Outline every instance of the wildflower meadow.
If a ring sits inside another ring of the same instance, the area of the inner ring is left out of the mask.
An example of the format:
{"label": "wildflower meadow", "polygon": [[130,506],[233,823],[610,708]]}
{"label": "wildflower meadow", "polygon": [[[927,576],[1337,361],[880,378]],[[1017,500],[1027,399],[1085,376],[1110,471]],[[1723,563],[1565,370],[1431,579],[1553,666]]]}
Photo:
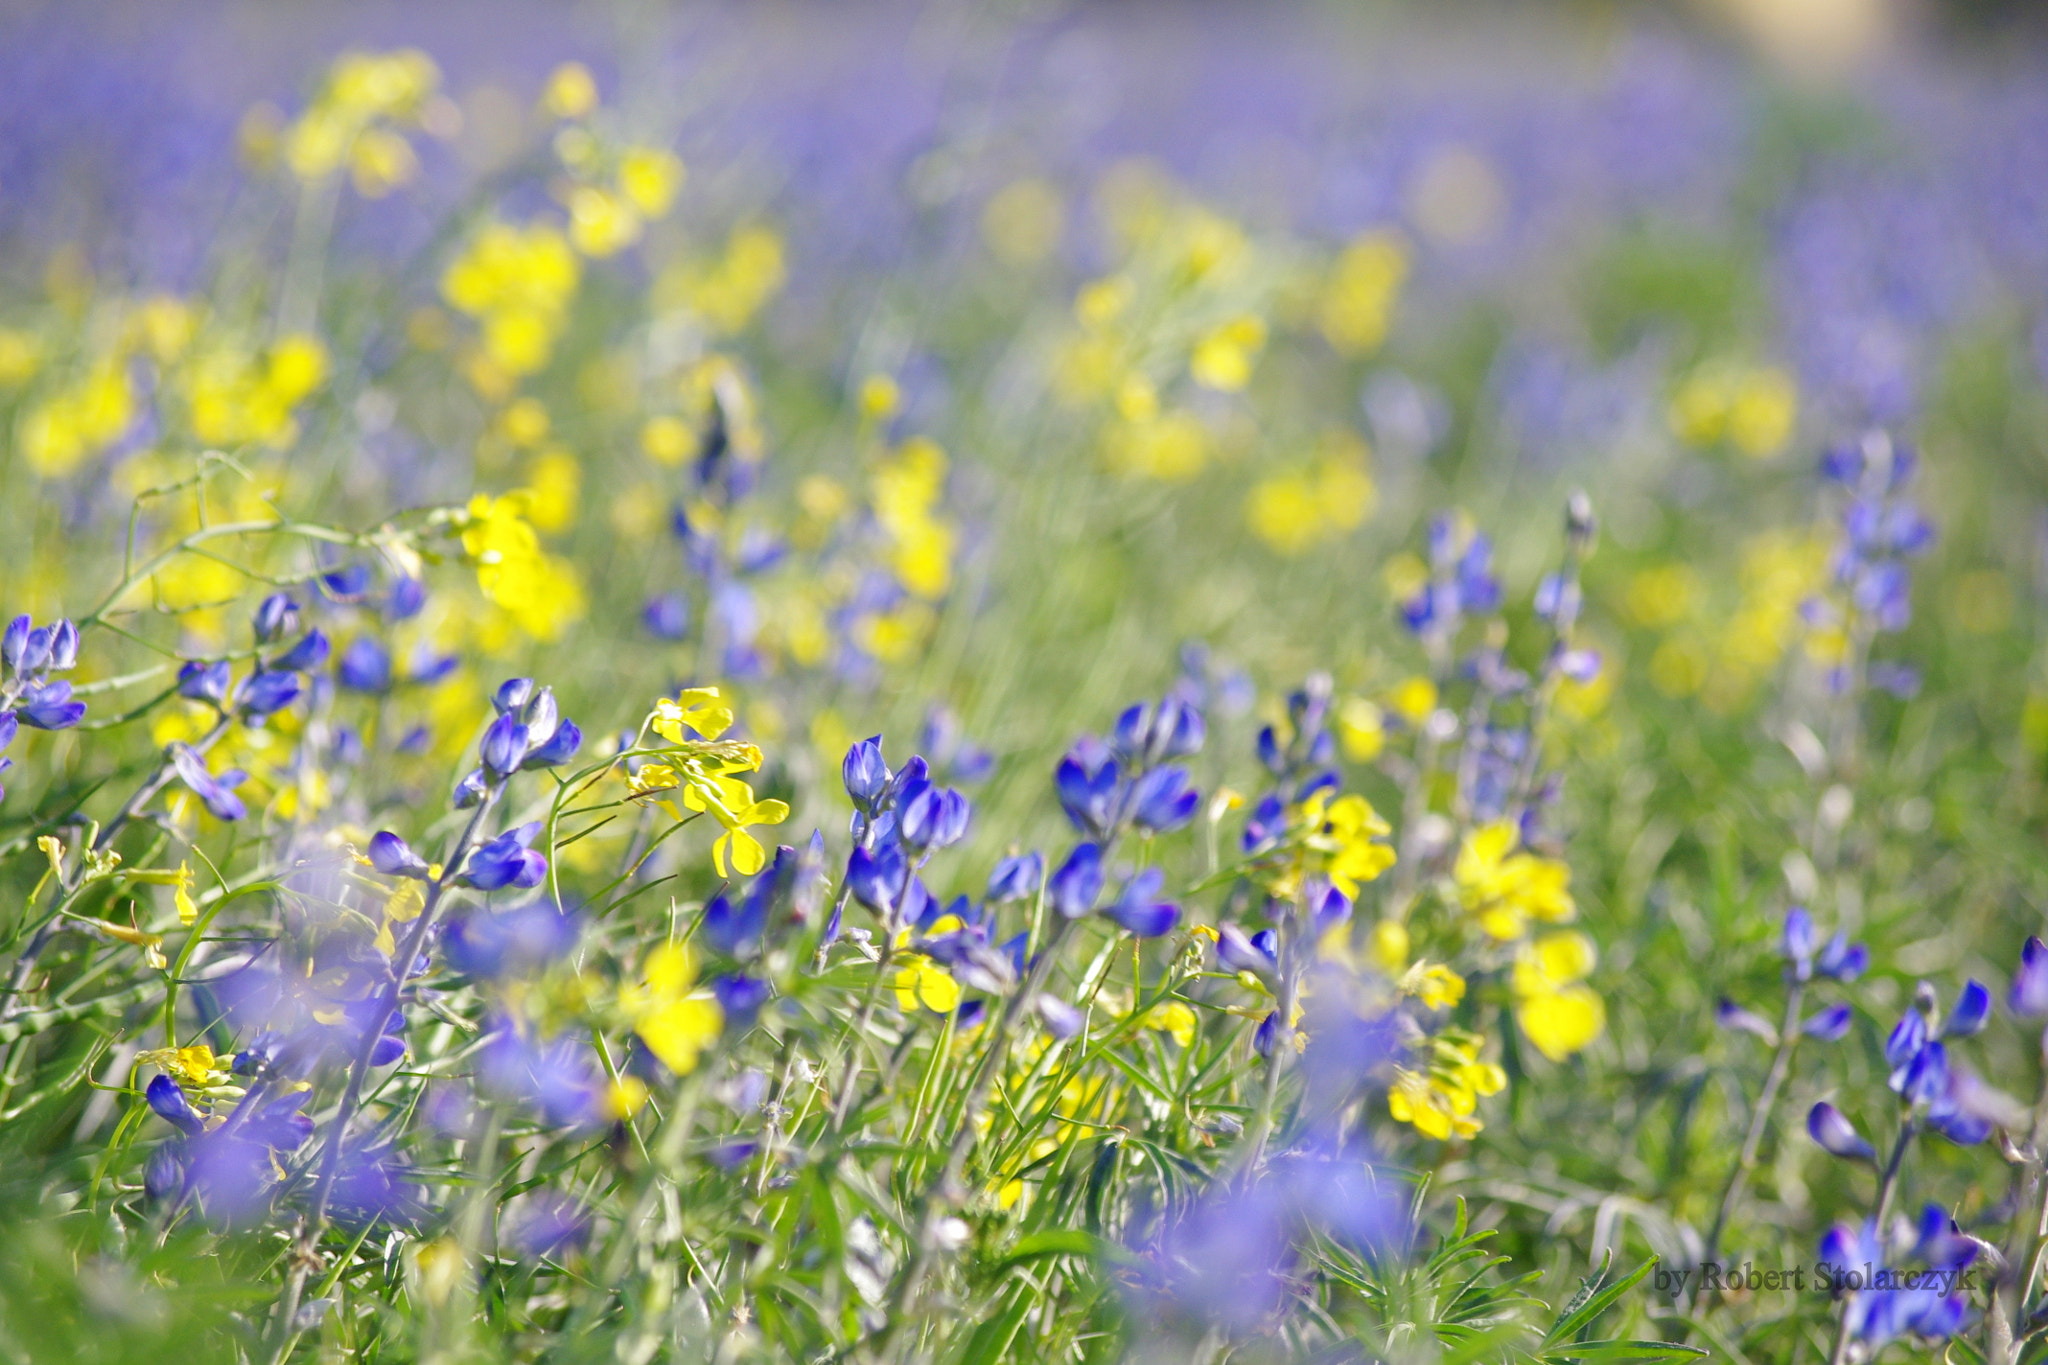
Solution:
{"label": "wildflower meadow", "polygon": [[23,4],[0,7],[0,1118],[0,1358],[29,1362],[1345,1365],[2048,1361],[2048,42],[2023,7],[1819,3],[1590,6],[843,3]]}

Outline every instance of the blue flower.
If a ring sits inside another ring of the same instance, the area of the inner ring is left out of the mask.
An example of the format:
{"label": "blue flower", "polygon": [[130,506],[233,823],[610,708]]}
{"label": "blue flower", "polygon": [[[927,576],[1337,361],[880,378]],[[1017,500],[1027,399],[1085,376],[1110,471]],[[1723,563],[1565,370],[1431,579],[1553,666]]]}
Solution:
{"label": "blue flower", "polygon": [[33,684],[26,688],[17,704],[17,713],[21,722],[43,730],[62,730],[77,725],[86,713],[86,703],[71,700],[72,685],[65,681],[52,681]]}
{"label": "blue flower", "polygon": [[371,838],[368,849],[368,857],[375,868],[382,874],[426,881],[431,874],[427,863],[415,853],[403,839],[389,831],[381,831]]}
{"label": "blue flower", "polygon": [[1815,1104],[1810,1112],[1807,1127],[1814,1141],[1831,1154],[1842,1159],[1871,1160],[1876,1156],[1875,1148],[1859,1134],[1852,1123],[1833,1105],[1824,1101]]}
{"label": "blue flower", "polygon": [[258,606],[252,620],[252,629],[258,644],[267,644],[282,637],[295,629],[298,621],[298,608],[295,600],[290,595],[280,592],[266,597]]}
{"label": "blue flower", "polygon": [[1036,895],[1043,880],[1044,864],[1040,853],[1035,850],[1023,854],[1001,860],[991,875],[986,892],[986,899],[992,903],[1025,900]]}
{"label": "blue flower", "polygon": [[1082,1011],[1071,1004],[1049,993],[1041,993],[1034,1001],[1034,1007],[1048,1030],[1058,1042],[1071,1041],[1085,1029],[1086,1018]]}
{"label": "blue flower", "polygon": [[1718,1003],[1716,1011],[1716,1022],[1720,1027],[1734,1031],[1748,1032],[1762,1039],[1768,1044],[1775,1045],[1778,1041],[1777,1030],[1767,1019],[1755,1012],[1737,1005],[1733,1000],[1723,997]]}
{"label": "blue flower", "polygon": [[881,751],[881,736],[877,735],[855,743],[848,751],[842,763],[842,779],[849,797],[857,809],[870,816],[875,816],[892,777]]}
{"label": "blue flower", "polygon": [[1277,955],[1270,943],[1274,941],[1269,933],[1249,938],[1235,925],[1225,924],[1219,927],[1216,953],[1219,963],[1231,972],[1251,972],[1263,979],[1271,979],[1278,969]]}
{"label": "blue flower", "polygon": [[1806,1020],[1802,1026],[1804,1033],[1819,1040],[1830,1042],[1837,1041],[1847,1034],[1853,1020],[1853,1012],[1847,1004],[1838,1003],[1823,1010]]}
{"label": "blue flower", "polygon": [[734,974],[715,979],[711,985],[725,1018],[728,1027],[738,1029],[750,1028],[770,996],[771,989],[766,981],[742,974]]}
{"label": "blue flower", "polygon": [[545,856],[529,847],[541,828],[537,821],[517,827],[478,847],[470,856],[460,880],[464,884],[487,892],[505,887],[530,888],[540,885],[548,873]]}
{"label": "blue flower", "polygon": [[555,767],[570,761],[580,749],[583,737],[580,727],[564,718],[546,741],[531,748],[522,762],[522,767],[528,769]]}
{"label": "blue flower", "polygon": [[768,904],[760,897],[749,895],[736,907],[728,896],[721,894],[712,898],[704,907],[701,928],[704,938],[719,952],[735,957],[750,957],[759,952],[765,934]]}
{"label": "blue flower", "polygon": [[1821,976],[1846,982],[1855,981],[1868,966],[1869,954],[1865,944],[1849,942],[1843,933],[1837,932],[1821,950],[1815,961],[1815,968]]}
{"label": "blue flower", "polygon": [[336,676],[342,686],[351,690],[372,693],[388,692],[392,683],[392,661],[390,653],[381,642],[370,636],[358,636],[343,649],[336,668]]}
{"label": "blue flower", "polygon": [[690,621],[690,610],[688,600],[678,594],[666,594],[649,600],[643,609],[642,618],[647,629],[658,638],[677,642],[687,637]]}
{"label": "blue flower", "polygon": [[1130,798],[1133,822],[1141,829],[1154,833],[1170,832],[1186,825],[1194,817],[1200,798],[1185,770],[1177,766],[1165,766],[1150,771],[1133,784]]}
{"label": "blue flower", "polygon": [[1809,912],[1803,906],[1793,906],[1787,912],[1781,936],[1781,953],[1791,965],[1797,979],[1803,981],[1811,978],[1815,945],[1815,929]]}
{"label": "blue flower", "polygon": [[1127,931],[1138,937],[1157,937],[1170,932],[1177,923],[1181,914],[1179,906],[1159,899],[1165,876],[1159,868],[1147,868],[1129,880],[1116,900],[1104,913]]}
{"label": "blue flower", "polygon": [[529,746],[529,730],[510,714],[501,714],[487,728],[479,746],[479,755],[483,768],[493,777],[501,780],[519,769],[526,756]]}
{"label": "blue flower", "polygon": [[458,809],[471,809],[483,800],[489,789],[489,785],[485,772],[480,768],[472,771],[459,780],[452,792],[452,804]]}
{"label": "blue flower", "polygon": [[443,951],[456,971],[481,979],[500,980],[530,977],[569,955],[582,931],[579,917],[542,900],[503,912],[478,911],[451,922],[443,939]]}
{"label": "blue flower", "polygon": [[159,1074],[145,1088],[145,1098],[150,1108],[158,1115],[186,1134],[196,1134],[204,1131],[204,1120],[193,1107],[178,1084],[167,1075]]}
{"label": "blue flower", "polygon": [[264,671],[253,674],[244,684],[239,695],[239,707],[246,720],[261,720],[291,705],[301,694],[303,686],[297,674],[280,671]]}
{"label": "blue flower", "polygon": [[1059,914],[1068,919],[1078,919],[1092,912],[1105,884],[1099,847],[1092,843],[1082,843],[1073,850],[1059,869],[1054,872],[1047,886],[1048,899]]}
{"label": "blue flower", "polygon": [[211,705],[218,709],[224,709],[232,681],[232,666],[226,661],[203,662],[194,660],[184,663],[180,669],[177,681],[177,692],[183,698]]}
{"label": "blue flower", "polygon": [[2030,936],[2023,947],[2021,964],[2013,975],[2008,996],[2009,1007],[2022,1018],[2037,1018],[2048,1015],[2048,948],[2038,936]]}
{"label": "blue flower", "polygon": [[1109,748],[1093,738],[1085,738],[1060,760],[1055,772],[1056,790],[1063,809],[1077,830],[1098,839],[1106,837],[1113,827],[1117,813],[1120,769]]}
{"label": "blue flower", "polygon": [[1982,1031],[1987,1026],[1991,1002],[1989,990],[1976,980],[1968,980],[1941,1032],[1944,1038],[1967,1037]]}
{"label": "blue flower", "polygon": [[175,742],[168,747],[173,765],[181,780],[197,795],[215,818],[225,821],[237,821],[247,816],[246,806],[232,790],[246,780],[246,774],[237,769],[224,772],[217,777],[212,773],[201,756],[190,746],[181,742]]}
{"label": "blue flower", "polygon": [[271,668],[309,672],[319,668],[326,662],[331,652],[330,644],[325,634],[316,628],[311,630],[287,651],[272,661]]}
{"label": "blue flower", "polygon": [[901,847],[892,840],[879,844],[873,851],[857,846],[852,852],[846,872],[846,883],[853,896],[891,925],[913,917],[903,913],[909,909],[908,902],[912,897],[908,887],[916,885]]}

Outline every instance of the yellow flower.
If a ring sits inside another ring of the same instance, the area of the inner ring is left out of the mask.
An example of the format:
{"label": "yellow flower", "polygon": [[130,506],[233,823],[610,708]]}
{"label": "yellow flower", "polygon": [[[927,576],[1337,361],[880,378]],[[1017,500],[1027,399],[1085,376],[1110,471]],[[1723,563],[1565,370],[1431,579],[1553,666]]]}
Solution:
{"label": "yellow flower", "polygon": [[1397,983],[1403,994],[1418,998],[1425,1008],[1433,1010],[1454,1007],[1464,996],[1467,984],[1463,978],[1446,966],[1422,961],[1407,970]]}
{"label": "yellow flower", "polygon": [[723,701],[716,686],[683,689],[673,701],[664,699],[657,702],[652,727],[657,734],[673,743],[689,742],[683,730],[692,731],[692,736],[706,740],[717,740],[734,722],[733,708]]}
{"label": "yellow flower", "polygon": [[1471,832],[1460,850],[1452,873],[1465,911],[1475,916],[1483,933],[1502,942],[1521,938],[1530,919],[1547,922],[1570,920],[1577,910],[1569,891],[1570,869],[1564,862],[1517,850],[1520,833],[1511,821],[1498,821]]}
{"label": "yellow flower", "polygon": [[198,917],[198,909],[190,894],[194,881],[193,875],[187,863],[181,862],[178,871],[178,879],[174,884],[174,903],[180,925],[188,928],[195,923]]}
{"label": "yellow flower", "polygon": [[568,62],[557,66],[548,78],[541,100],[541,108],[556,119],[567,120],[582,118],[596,108],[599,96],[595,78],[587,66],[577,62]]}
{"label": "yellow flower", "polygon": [[592,185],[578,185],[568,192],[566,203],[570,218],[570,240],[579,251],[594,258],[608,257],[638,241],[643,232],[643,221],[636,207],[624,194]]}
{"label": "yellow flower", "polygon": [[1193,1045],[1197,1027],[1197,1015],[1188,1004],[1178,1000],[1164,1002],[1151,1008],[1143,1020],[1144,1027],[1164,1032],[1184,1049]]}
{"label": "yellow flower", "polygon": [[666,215],[685,178],[684,164],[670,152],[649,147],[630,147],[622,153],[619,171],[619,185],[626,198],[648,219],[658,219]]}
{"label": "yellow flower", "polygon": [[1365,698],[1353,697],[1344,700],[1338,708],[1337,727],[1340,744],[1345,756],[1355,762],[1369,762],[1379,756],[1385,743],[1384,714],[1380,707]]}
{"label": "yellow flower", "polygon": [[1356,899],[1359,884],[1375,880],[1397,860],[1394,848],[1376,840],[1392,831],[1389,825],[1360,794],[1347,794],[1324,806],[1328,793],[1319,793],[1303,806],[1309,822],[1320,826],[1310,837],[1310,846],[1326,854],[1324,871],[1332,883],[1347,896]]}
{"label": "yellow flower", "polygon": [[137,1065],[152,1065],[185,1084],[198,1087],[208,1086],[230,1069],[216,1057],[209,1045],[203,1042],[184,1047],[147,1050],[136,1057]]}
{"label": "yellow flower", "polygon": [[1197,342],[1190,359],[1190,373],[1198,384],[1223,392],[1239,392],[1248,384],[1253,365],[1266,340],[1266,325],[1256,316],[1244,315],[1230,320],[1206,334]]}
{"label": "yellow flower", "polygon": [[908,1014],[921,1006],[941,1014],[951,1013],[958,1005],[962,994],[960,986],[944,968],[923,954],[912,954],[896,973],[893,984],[899,1007]]}
{"label": "yellow flower", "polygon": [[1499,1066],[1477,1060],[1483,1040],[1477,1035],[1450,1030],[1430,1040],[1431,1061],[1426,1073],[1399,1067],[1389,1091],[1389,1111],[1396,1121],[1410,1124],[1424,1135],[1438,1140],[1475,1135],[1483,1126],[1477,1115],[1477,1099],[1500,1092],[1505,1086],[1505,1074]]}
{"label": "yellow flower", "polygon": [[1516,998],[1515,1015],[1519,1028],[1537,1049],[1553,1061],[1560,1061],[1587,1046],[1605,1030],[1604,1001],[1581,980],[1593,970],[1597,954],[1591,939],[1576,930],[1551,934],[1524,946],[1515,960],[1509,983]]}
{"label": "yellow flower", "polygon": [[709,992],[691,990],[695,975],[695,965],[686,947],[666,942],[652,950],[645,964],[641,983],[621,994],[620,1004],[632,1026],[658,1060],[679,1076],[693,1070],[701,1053],[716,1042],[724,1023],[721,1006]]}
{"label": "yellow flower", "polygon": [[1375,230],[1356,239],[1339,255],[1323,292],[1319,320],[1320,329],[1333,348],[1343,355],[1362,355],[1375,349],[1384,341],[1408,266],[1407,254],[1399,239],[1390,233]]}

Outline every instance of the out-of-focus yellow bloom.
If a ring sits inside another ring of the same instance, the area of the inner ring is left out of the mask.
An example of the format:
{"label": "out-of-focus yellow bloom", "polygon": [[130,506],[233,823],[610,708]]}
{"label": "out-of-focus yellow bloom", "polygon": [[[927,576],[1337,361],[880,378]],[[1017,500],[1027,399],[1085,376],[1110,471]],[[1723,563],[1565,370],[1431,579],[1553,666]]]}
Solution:
{"label": "out-of-focus yellow bloom", "polygon": [[619,169],[619,185],[622,192],[637,210],[648,219],[660,219],[668,213],[685,179],[685,166],[674,154],[665,150],[641,146],[626,148],[621,155]]}
{"label": "out-of-focus yellow bloom", "polygon": [[556,67],[551,73],[544,87],[540,105],[546,113],[559,120],[579,119],[593,111],[598,104],[599,94],[594,76],[586,65],[576,62],[567,62]]}
{"label": "out-of-focus yellow bloom", "polygon": [[1379,706],[1362,697],[1349,697],[1340,704],[1337,715],[1337,730],[1341,748],[1346,757],[1355,762],[1371,762],[1383,751],[1385,739],[1384,714]]}
{"label": "out-of-focus yellow bloom", "polygon": [[509,404],[497,418],[496,425],[499,434],[512,445],[518,447],[534,446],[546,439],[551,429],[551,419],[547,409],[539,400],[529,396],[520,398]]}
{"label": "out-of-focus yellow bloom", "polygon": [[1365,444],[1346,431],[1325,438],[1321,455],[1306,469],[1274,475],[1255,485],[1247,501],[1247,518],[1253,530],[1272,548],[1285,555],[1298,555],[1356,529],[1369,515],[1377,499],[1377,491],[1368,471]]}
{"label": "out-of-focus yellow bloom", "polygon": [[679,466],[689,454],[695,439],[689,427],[676,417],[663,415],[650,418],[642,428],[640,441],[643,452],[660,464],[671,467]]}
{"label": "out-of-focus yellow bloom", "polygon": [[1570,869],[1564,862],[1517,850],[1521,838],[1515,823],[1503,820],[1480,827],[1465,838],[1454,865],[1453,874],[1462,905],[1489,937],[1505,943],[1522,937],[1530,921],[1555,922],[1571,919],[1577,910],[1569,891]]}
{"label": "out-of-focus yellow bloom", "polygon": [[730,237],[722,254],[711,261],[682,260],[665,269],[655,288],[656,306],[685,308],[695,313],[713,331],[726,334],[742,331],[781,290],[788,276],[782,236],[767,226],[756,225],[739,228]]}
{"label": "out-of-focus yellow bloom", "polygon": [[1463,999],[1467,988],[1464,978],[1446,966],[1422,961],[1407,969],[1396,984],[1402,993],[1418,999],[1424,1007],[1431,1010],[1449,1008]]}
{"label": "out-of-focus yellow bloom", "polygon": [[942,494],[947,461],[943,451],[927,438],[912,438],[876,466],[870,482],[872,504],[876,520],[891,543],[890,558],[899,583],[916,597],[932,601],[944,595],[950,585],[955,536],[953,527],[935,514]]}
{"label": "out-of-focus yellow bloom", "polygon": [[1193,1008],[1184,1002],[1173,999],[1154,1006],[1146,1014],[1142,1026],[1166,1033],[1177,1045],[1185,1049],[1192,1046],[1196,1035],[1198,1020]]}
{"label": "out-of-focus yellow bloom", "polygon": [[[319,98],[278,137],[286,166],[301,180],[319,182],[347,167],[358,192],[373,199],[409,182],[418,172],[417,156],[399,128],[431,126],[437,132],[453,131],[431,116],[440,73],[428,56],[414,48],[383,54],[348,53],[334,63]],[[246,150],[265,160],[263,127],[254,110],[244,123]]]}
{"label": "out-of-focus yellow bloom", "polygon": [[1560,1061],[1590,1044],[1604,1030],[1605,1014],[1602,998],[1582,981],[1594,968],[1597,954],[1592,940],[1581,932],[1569,931],[1550,934],[1522,947],[1514,963],[1509,984],[1516,998],[1515,1015],[1519,1027],[1537,1049],[1553,1061]]}
{"label": "out-of-focus yellow bloom", "polygon": [[1394,848],[1380,841],[1392,829],[1363,796],[1353,793],[1330,800],[1327,789],[1318,792],[1298,807],[1298,818],[1309,830],[1305,843],[1308,850],[1321,855],[1319,870],[1348,897],[1357,898],[1359,884],[1375,880],[1397,860]]}
{"label": "out-of-focus yellow bloom", "polygon": [[651,951],[644,965],[641,983],[621,993],[620,1004],[635,1033],[669,1070],[679,1075],[693,1071],[702,1052],[718,1040],[724,1021],[721,1007],[711,992],[694,990],[695,964],[687,949],[675,943],[663,943]]}
{"label": "out-of-focus yellow bloom", "polygon": [[536,372],[546,364],[580,280],[580,267],[568,241],[556,230],[541,223],[521,228],[495,222],[481,229],[441,278],[441,294],[456,309],[481,321],[485,356],[495,367],[513,378]]}
{"label": "out-of-focus yellow bloom", "polygon": [[901,390],[894,378],[886,374],[869,374],[863,379],[858,392],[858,405],[861,417],[868,421],[883,421],[894,415],[901,407]]}
{"label": "out-of-focus yellow bloom", "polygon": [[1354,239],[1337,258],[1322,295],[1318,322],[1323,335],[1341,355],[1356,356],[1376,350],[1384,341],[1408,268],[1408,255],[1399,238],[1391,233],[1376,230]]}
{"label": "out-of-focus yellow bloom", "polygon": [[584,612],[585,602],[580,576],[570,563],[542,553],[536,533],[523,514],[527,499],[518,495],[497,498],[479,493],[471,500],[458,527],[462,547],[477,568],[478,586],[487,599],[503,609],[524,632],[538,639],[552,640]]}
{"label": "out-of-focus yellow bloom", "polygon": [[19,429],[19,446],[31,470],[42,477],[60,477],[112,444],[129,429],[135,414],[134,395],[125,365],[115,356],[94,365],[77,383],[50,396],[25,414]]}
{"label": "out-of-focus yellow bloom", "polygon": [[1399,715],[1411,726],[1419,726],[1436,708],[1439,700],[1438,689],[1429,678],[1418,675],[1404,680],[1388,694],[1387,703],[1389,708]]}
{"label": "out-of-focus yellow bloom", "polygon": [[1084,328],[1099,329],[1108,326],[1124,314],[1135,298],[1135,285],[1128,276],[1117,275],[1088,283],[1077,293],[1074,309],[1076,319]]}
{"label": "out-of-focus yellow bloom", "polygon": [[592,185],[578,185],[569,191],[566,201],[570,222],[570,240],[579,252],[595,258],[608,257],[636,243],[643,233],[643,218],[633,203],[623,192]]}
{"label": "out-of-focus yellow bloom", "polygon": [[1650,628],[1666,627],[1685,619],[1692,613],[1702,594],[1698,576],[1690,566],[1679,562],[1649,567],[1639,571],[1631,578],[1623,598],[1623,606],[1630,618],[1638,624]]}
{"label": "out-of-focus yellow bloom", "polygon": [[508,497],[516,498],[527,519],[539,530],[551,533],[567,530],[576,520],[581,492],[581,466],[575,456],[566,449],[556,447],[540,452],[529,467],[526,486]]}
{"label": "out-of-focus yellow bloom", "polygon": [[1209,459],[1209,433],[1201,421],[1191,413],[1176,408],[1146,419],[1113,421],[1104,434],[1104,461],[1113,472],[1168,482],[1184,481],[1199,473]]}
{"label": "out-of-focus yellow bloom", "polygon": [[1369,948],[1372,961],[1386,976],[1395,977],[1405,971],[1411,946],[1410,934],[1401,922],[1383,918],[1374,925]]}
{"label": "out-of-focus yellow bloom", "polygon": [[1267,334],[1265,323],[1255,316],[1242,315],[1226,322],[1203,335],[1197,342],[1190,356],[1189,371],[1198,384],[1223,392],[1239,392],[1247,385],[1258,355],[1264,346]]}
{"label": "out-of-focus yellow bloom", "polygon": [[1048,258],[1057,248],[1065,229],[1065,205],[1059,192],[1049,181],[1029,176],[1012,182],[992,196],[985,206],[980,221],[981,237],[991,252],[1001,263],[1019,268],[1034,265]]}
{"label": "out-of-focus yellow bloom", "polygon": [[30,332],[8,328],[0,328],[0,385],[18,385],[33,377],[41,363],[41,347],[38,339]]}
{"label": "out-of-focus yellow bloom", "polygon": [[1739,451],[1754,458],[1767,457],[1783,449],[1790,439],[1797,421],[1798,393],[1796,384],[1788,372],[1774,367],[1746,367],[1723,361],[1710,361],[1696,368],[1677,389],[1670,406],[1669,421],[1673,433],[1690,446],[1713,445],[1725,439]]}

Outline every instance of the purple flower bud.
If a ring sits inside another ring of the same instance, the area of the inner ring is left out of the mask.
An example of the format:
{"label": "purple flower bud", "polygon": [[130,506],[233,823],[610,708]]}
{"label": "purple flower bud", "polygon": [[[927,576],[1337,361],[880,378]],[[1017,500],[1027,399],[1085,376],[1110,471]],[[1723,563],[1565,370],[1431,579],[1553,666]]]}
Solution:
{"label": "purple flower bud", "polygon": [[1755,1012],[1739,1006],[1725,996],[1717,1003],[1716,1020],[1721,1027],[1735,1031],[1749,1032],[1774,1046],[1778,1041],[1777,1030],[1768,1020]]}
{"label": "purple flower bud", "polygon": [[1815,931],[1811,917],[1804,907],[1794,906],[1788,910],[1783,929],[1781,944],[1782,955],[1793,965],[1798,979],[1805,980],[1810,977],[1814,946]]}
{"label": "purple flower bud", "polygon": [[1809,1115],[1808,1130],[1814,1141],[1825,1150],[1840,1158],[1854,1160],[1872,1160],[1876,1155],[1874,1147],[1859,1134],[1852,1123],[1833,1104],[1823,1101],[1815,1104]]}
{"label": "purple flower bud", "polygon": [[480,768],[472,771],[459,780],[452,794],[452,803],[456,809],[471,809],[483,801],[488,789],[488,782],[484,771]]}
{"label": "purple flower bud", "polygon": [[1139,937],[1158,937],[1171,931],[1181,915],[1178,906],[1158,899],[1165,877],[1159,868],[1149,868],[1139,873],[1128,882],[1116,901],[1105,911],[1106,915],[1132,934]]}
{"label": "purple flower bud", "polygon": [[539,886],[546,876],[548,864],[544,856],[529,847],[539,830],[538,821],[507,832],[476,849],[469,857],[461,881],[479,890],[491,891],[509,886],[522,889]]}
{"label": "purple flower bud", "polygon": [[78,630],[70,619],[60,619],[53,628],[48,666],[52,671],[68,671],[76,667],[79,644]]}
{"label": "purple flower bud", "polygon": [[504,682],[494,695],[492,703],[500,716],[515,714],[523,709],[533,693],[534,684],[531,678],[513,678]]}
{"label": "purple flower bud", "polygon": [[266,671],[254,674],[244,683],[239,696],[239,708],[246,720],[261,720],[291,705],[302,694],[303,686],[297,674],[283,671]]}
{"label": "purple flower bud", "polygon": [[1868,967],[1869,955],[1867,947],[1861,943],[1851,943],[1842,932],[1837,932],[1820,951],[1815,962],[1816,970],[1821,976],[1846,982],[1855,981]]}
{"label": "purple flower bud", "polygon": [[235,769],[215,777],[199,754],[189,745],[178,742],[169,746],[170,757],[180,778],[201,800],[214,817],[223,821],[237,821],[247,816],[246,806],[231,790],[245,779],[246,775]]}
{"label": "purple flower bud", "polygon": [[330,642],[323,632],[316,628],[311,630],[288,650],[273,661],[272,667],[280,670],[309,672],[319,668],[325,663],[331,652]]}
{"label": "purple flower bud", "polygon": [[71,700],[72,686],[68,681],[54,681],[31,686],[25,690],[17,704],[18,720],[35,728],[54,731],[70,728],[78,724],[87,711],[85,703]]}
{"label": "purple flower bud", "polygon": [[189,1136],[204,1131],[204,1121],[190,1103],[180,1087],[167,1075],[159,1074],[146,1086],[145,1097],[150,1109]]}
{"label": "purple flower bud", "polygon": [[1805,1021],[1801,1028],[1806,1035],[1827,1042],[1837,1041],[1847,1033],[1853,1021],[1853,1012],[1847,1004],[1838,1003],[1819,1012]]}
{"label": "purple flower bud", "polygon": [[1216,953],[1219,963],[1232,972],[1251,972],[1262,977],[1270,977],[1277,969],[1277,958],[1249,939],[1236,925],[1225,924],[1219,927]]}
{"label": "purple flower bud", "polygon": [[389,831],[381,831],[372,837],[368,850],[368,857],[377,870],[386,875],[427,881],[431,874],[425,861],[416,854],[402,838]]}
{"label": "purple flower bud", "polygon": [[1185,770],[1177,766],[1164,766],[1148,772],[1133,785],[1130,800],[1134,823],[1142,830],[1152,833],[1169,832],[1183,827],[1195,816],[1201,796],[1192,785]]}
{"label": "purple flower bud", "polygon": [[266,644],[282,637],[295,628],[298,618],[298,608],[294,599],[286,593],[275,593],[265,598],[259,605],[254,615],[252,624],[255,637],[259,644]]}
{"label": "purple flower bud", "polygon": [[19,671],[33,626],[31,616],[21,615],[13,619],[0,635],[0,658],[10,670]]}
{"label": "purple flower bud", "polygon": [[858,742],[849,749],[842,763],[842,777],[848,796],[858,809],[870,815],[875,814],[892,777],[881,751],[881,737],[877,735]]}
{"label": "purple flower bud", "polygon": [[1988,988],[1974,980],[1968,980],[1943,1028],[1943,1038],[1967,1037],[1982,1031],[1987,1026],[1991,1000]]}
{"label": "purple flower bud", "polygon": [[392,660],[388,651],[375,637],[359,636],[348,644],[342,652],[336,668],[337,679],[343,687],[351,690],[372,693],[388,692],[392,683]]}
{"label": "purple flower bud", "polygon": [[2009,1005],[2014,1013],[2024,1018],[2048,1017],[2048,948],[2038,936],[2030,936],[2023,947],[2021,966],[2014,973],[2009,992]]}

